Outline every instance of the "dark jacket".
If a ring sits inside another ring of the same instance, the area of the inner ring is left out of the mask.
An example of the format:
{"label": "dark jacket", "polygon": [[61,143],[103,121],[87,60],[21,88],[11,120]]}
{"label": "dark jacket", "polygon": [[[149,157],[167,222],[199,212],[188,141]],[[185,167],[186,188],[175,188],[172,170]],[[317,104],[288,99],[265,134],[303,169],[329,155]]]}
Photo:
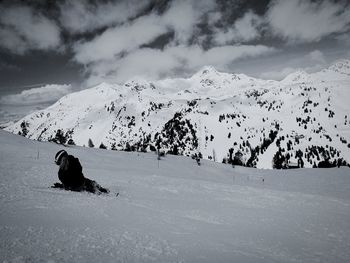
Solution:
{"label": "dark jacket", "polygon": [[82,172],[82,167],[79,161],[79,159],[71,155],[67,155],[69,156],[63,156],[62,159],[58,173],[59,180],[61,181],[65,188],[73,190],[80,190],[85,187],[84,186],[85,179]]}

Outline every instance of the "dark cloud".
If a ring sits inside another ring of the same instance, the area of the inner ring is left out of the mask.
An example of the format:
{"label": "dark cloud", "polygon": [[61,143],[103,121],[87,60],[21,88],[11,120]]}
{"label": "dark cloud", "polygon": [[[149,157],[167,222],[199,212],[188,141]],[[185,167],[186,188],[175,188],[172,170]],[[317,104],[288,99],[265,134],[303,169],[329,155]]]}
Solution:
{"label": "dark cloud", "polygon": [[60,15],[59,20],[64,29],[73,34],[80,33],[92,32],[98,29],[113,26],[124,23],[136,17],[150,7],[151,1],[146,0],[110,1],[96,1],[77,0],[73,1],[62,1],[59,5]]}
{"label": "dark cloud", "polygon": [[249,11],[244,14],[244,16],[239,18],[235,20],[234,24],[227,26],[224,28],[217,27],[213,29],[214,32],[212,40],[214,44],[221,45],[232,43],[243,43],[253,41],[260,38],[262,33],[261,28],[264,22],[264,19],[256,14],[250,11]]}
{"label": "dark cloud", "polygon": [[60,84],[67,84],[71,83],[74,84],[81,83],[83,77],[82,74],[83,68],[79,65],[71,61],[72,54],[64,54],[52,52],[44,52],[38,51],[32,51],[25,55],[18,56],[8,52],[4,53],[0,53],[3,64],[10,65],[11,68],[0,67],[0,96],[13,93],[17,93],[29,88],[27,87],[38,83],[42,83],[42,85],[55,83]]}
{"label": "dark cloud", "polygon": [[61,43],[60,30],[56,23],[30,7],[24,5],[22,6],[8,6],[5,8],[1,5],[0,14],[0,40],[1,38],[0,46],[16,54],[23,54],[30,50],[51,50],[59,48]]}
{"label": "dark cloud", "polygon": [[252,0],[235,0],[231,1],[223,0],[217,0],[218,10],[222,16],[223,20],[219,22],[222,24],[232,24],[238,19],[244,16],[247,11],[249,11],[257,14],[258,15],[263,16],[266,12],[268,10],[271,0],[258,0],[260,1]]}
{"label": "dark cloud", "polygon": [[20,67],[10,63],[8,63],[5,61],[0,61],[0,70],[3,71],[13,71],[17,72],[21,70],[21,68]]}

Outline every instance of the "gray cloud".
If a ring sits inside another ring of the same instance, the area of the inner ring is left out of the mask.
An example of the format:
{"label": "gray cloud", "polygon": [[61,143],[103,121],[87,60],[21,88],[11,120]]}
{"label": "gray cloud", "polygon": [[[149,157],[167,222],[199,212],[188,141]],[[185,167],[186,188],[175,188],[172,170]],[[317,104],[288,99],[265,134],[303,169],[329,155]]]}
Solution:
{"label": "gray cloud", "polygon": [[[91,40],[76,44],[74,48],[76,61],[85,65],[89,78],[87,82],[89,86],[105,80],[123,82],[135,76],[152,79],[156,79],[177,74],[191,74],[205,65],[212,65],[220,69],[228,68],[233,61],[248,57],[254,57],[273,52],[275,48],[262,45],[227,45],[224,40],[220,46],[214,46],[205,50],[199,43],[190,42],[195,37],[200,40],[201,33],[198,27],[205,19],[213,21],[212,16],[219,18],[216,2],[211,0],[203,1],[182,1],[173,1],[162,14],[153,13],[138,17],[130,22],[114,26]],[[261,24],[261,18],[249,11],[246,15],[236,21],[234,29],[234,37],[246,41],[256,38],[259,34],[256,28]],[[158,49],[150,47],[141,47],[150,43],[159,37],[174,32],[174,38],[170,39],[163,49]],[[217,34],[222,33],[217,30]]]}
{"label": "gray cloud", "polygon": [[261,27],[264,21],[263,18],[257,15],[250,11],[248,11],[244,16],[236,20],[232,26],[225,29],[219,28],[214,29],[215,33],[214,34],[213,39],[215,43],[220,45],[235,42],[247,42],[259,38],[261,34],[259,27]]}
{"label": "gray cloud", "polygon": [[[214,0],[196,1],[188,1],[184,0],[171,2],[164,11],[160,14],[154,12],[137,18],[131,21],[116,25],[106,30],[101,34],[89,41],[81,42],[74,46],[75,56],[75,60],[79,63],[83,64],[87,67],[87,71],[90,75],[89,82],[96,82],[105,79],[122,82],[135,75],[140,76],[146,76],[153,78],[157,78],[161,76],[169,75],[171,70],[178,69],[186,64],[188,68],[192,69],[198,67],[198,56],[208,57],[215,49],[204,52],[200,46],[195,45],[191,46],[190,42],[193,37],[198,34],[198,24],[202,22],[204,16],[209,12],[213,12],[216,8],[216,4]],[[173,32],[173,37],[168,42],[162,50],[150,47],[147,48],[143,47],[160,37]],[[203,67],[205,59],[202,58],[200,65]]]}
{"label": "gray cloud", "polygon": [[280,80],[284,79],[286,76],[298,70],[298,68],[286,67],[281,69],[270,71],[269,71],[261,73],[259,77],[263,79]]}
{"label": "gray cloud", "polygon": [[133,77],[140,77],[148,79],[157,79],[176,75],[180,73],[189,75],[206,65],[211,65],[222,70],[227,70],[232,63],[237,60],[243,58],[260,56],[266,54],[270,54],[276,50],[273,48],[261,45],[248,45],[226,46],[216,47],[206,50],[197,45],[187,46],[169,46],[163,50],[159,50],[148,48],[139,49],[118,60],[118,62],[112,60],[106,61],[102,61],[90,67],[91,74],[88,80],[88,84],[91,85],[98,83],[106,79],[113,82],[123,82]]}
{"label": "gray cloud", "polygon": [[259,77],[265,79],[270,79],[281,80],[291,73],[301,70],[310,73],[318,71],[326,67],[328,64],[323,53],[319,50],[313,50],[313,51],[293,59],[281,63],[278,68],[276,68],[273,70],[262,72]]}
{"label": "gray cloud", "polygon": [[147,15],[139,18],[130,23],[115,27],[107,30],[90,41],[77,44],[74,49],[76,53],[75,58],[79,63],[86,64],[97,61],[110,59],[122,52],[129,52],[143,44],[146,44],[153,40],[160,35],[164,34],[168,31],[165,25],[159,23],[159,17],[156,15]]}
{"label": "gray cloud", "polygon": [[41,14],[36,12],[31,8],[27,6],[14,6],[8,7],[0,6],[0,46],[9,50],[14,53],[23,54],[29,50],[48,50],[56,49],[61,44],[60,31],[58,26],[52,21]]}
{"label": "gray cloud", "polygon": [[309,60],[316,63],[325,64],[326,64],[325,56],[324,55],[321,51],[317,50],[315,50],[311,52],[308,55],[308,57],[311,59]]}
{"label": "gray cloud", "polygon": [[94,5],[90,4],[88,0],[68,0],[61,2],[60,7],[60,21],[63,27],[72,34],[79,33],[91,32],[95,30],[106,26],[110,26],[123,23],[134,17],[144,10],[150,3],[150,0],[126,0],[110,2],[100,2]]}
{"label": "gray cloud", "polygon": [[273,34],[275,34],[290,42],[311,42],[318,41],[327,36],[334,33],[341,33],[350,29],[350,11],[349,4],[345,1],[336,2],[336,3],[327,0],[321,1],[305,1],[297,0],[293,1],[283,0],[278,0],[273,2],[267,14],[266,18],[273,31]]}
{"label": "gray cloud", "polygon": [[160,36],[174,31],[174,37],[173,42],[176,44],[187,44],[190,38],[193,37],[196,26],[201,20],[201,16],[216,7],[214,0],[206,0],[204,1],[174,1],[164,13],[160,15],[152,13],[139,17],[130,22],[115,26],[108,29],[90,41],[80,42],[74,46],[76,61],[83,64],[87,64],[103,60],[108,60],[116,56],[124,55],[125,52],[130,52],[138,48],[143,45],[148,44]]}
{"label": "gray cloud", "polygon": [[209,13],[214,12],[217,8],[215,0],[204,0],[200,1],[190,0],[181,0],[177,1],[173,1],[169,7],[166,11],[160,18],[160,22],[164,24],[171,30],[175,32],[175,38],[174,42],[178,44],[188,44],[189,40],[195,35],[198,34],[198,24],[202,23],[205,16]]}
{"label": "gray cloud", "polygon": [[5,95],[0,98],[0,104],[7,105],[23,106],[24,105],[34,105],[52,102],[56,101],[68,93],[72,92],[72,85],[46,85],[41,87],[28,89],[21,92],[17,94]]}
{"label": "gray cloud", "polygon": [[7,95],[0,97],[0,126],[5,125],[9,122],[18,120],[23,117],[33,112],[47,107],[51,105],[66,94],[73,92],[73,89],[71,85],[45,85],[41,87],[33,88],[28,89],[16,94]]}

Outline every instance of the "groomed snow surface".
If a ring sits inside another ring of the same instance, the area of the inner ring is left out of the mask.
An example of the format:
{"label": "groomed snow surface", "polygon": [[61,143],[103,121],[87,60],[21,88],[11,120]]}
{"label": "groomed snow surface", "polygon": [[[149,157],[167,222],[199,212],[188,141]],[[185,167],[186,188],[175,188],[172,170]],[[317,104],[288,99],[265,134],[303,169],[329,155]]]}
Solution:
{"label": "groomed snow surface", "polygon": [[85,176],[110,189],[112,193],[106,196],[52,189],[48,187],[57,181],[57,167],[53,162],[53,157],[61,147],[53,143],[32,141],[0,130],[0,262],[334,262],[350,262],[350,168],[318,169],[306,169],[283,171],[265,170],[237,167],[206,161],[199,166],[189,158],[168,155],[158,162],[154,153],[128,153],[78,147],[64,148],[70,153],[78,157],[83,166]]}

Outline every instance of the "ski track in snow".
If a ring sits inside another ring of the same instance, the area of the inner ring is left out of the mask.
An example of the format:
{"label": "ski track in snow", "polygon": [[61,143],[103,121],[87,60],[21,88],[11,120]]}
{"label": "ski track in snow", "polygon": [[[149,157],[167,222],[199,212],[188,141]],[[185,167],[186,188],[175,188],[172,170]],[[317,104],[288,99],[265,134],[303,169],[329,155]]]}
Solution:
{"label": "ski track in snow", "polygon": [[[53,156],[61,147],[56,144],[32,141],[0,130],[0,261],[5,262],[350,262],[350,174],[348,168],[322,169],[306,169],[285,171],[263,170],[231,166],[205,161],[199,166],[190,158],[167,156],[158,162],[154,154],[127,153],[77,147],[71,147],[66,150],[80,159],[85,175],[111,190],[111,195],[96,195],[48,188],[57,181],[57,167],[53,162]],[[119,197],[114,196],[119,191]]]}

